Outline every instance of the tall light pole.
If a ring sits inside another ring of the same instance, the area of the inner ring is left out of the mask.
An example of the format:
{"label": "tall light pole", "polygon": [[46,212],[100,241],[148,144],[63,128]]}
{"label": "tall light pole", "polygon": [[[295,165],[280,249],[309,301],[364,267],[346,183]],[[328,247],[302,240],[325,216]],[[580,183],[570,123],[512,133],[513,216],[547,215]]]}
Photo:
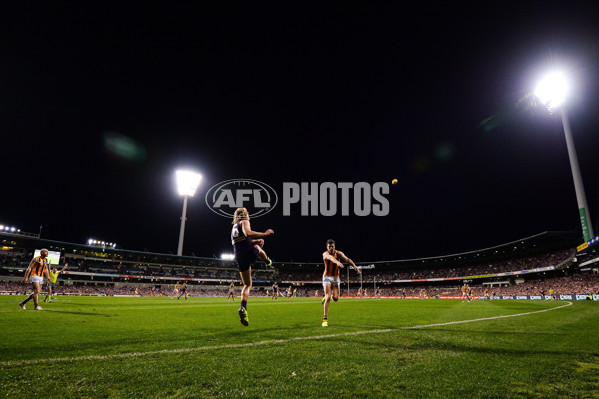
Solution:
{"label": "tall light pole", "polygon": [[200,174],[191,171],[177,170],[176,173],[176,179],[179,195],[183,196],[184,198],[179,237],[177,255],[181,257],[183,248],[184,232],[186,219],[187,203],[187,198],[194,195],[202,177]]}
{"label": "tall light pole", "polygon": [[584,241],[588,241],[594,237],[590,216],[583,184],[568,117],[566,111],[563,106],[568,94],[568,85],[564,75],[559,72],[551,72],[542,78],[538,85],[534,93],[544,105],[546,105],[551,113],[558,108],[560,113],[568,150],[575,188]]}

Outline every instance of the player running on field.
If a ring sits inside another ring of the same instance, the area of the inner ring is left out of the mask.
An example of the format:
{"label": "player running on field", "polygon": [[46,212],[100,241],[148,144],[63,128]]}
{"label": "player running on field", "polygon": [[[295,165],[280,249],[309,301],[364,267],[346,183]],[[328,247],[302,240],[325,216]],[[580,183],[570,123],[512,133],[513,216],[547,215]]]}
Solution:
{"label": "player running on field", "polygon": [[235,302],[235,285],[233,281],[230,285],[230,287],[228,293],[227,302],[231,297]]}
{"label": "player running on field", "polygon": [[44,310],[39,306],[38,297],[41,291],[41,288],[43,284],[43,277],[46,276],[49,280],[49,268],[50,262],[48,258],[48,250],[44,248],[40,250],[40,256],[33,258],[30,263],[25,273],[23,284],[27,284],[30,278],[34,292],[18,305],[25,311],[27,302],[32,299],[34,300],[34,310]]}
{"label": "player running on field", "polygon": [[177,282],[173,291],[171,298],[172,299],[179,296],[178,293],[179,295],[180,282]]}
{"label": "player running on field", "polygon": [[344,266],[341,261],[345,262],[352,266],[357,273],[361,273],[355,263],[342,252],[335,249],[335,240],[329,239],[326,244],[328,249],[323,254],[323,259],[325,268],[323,275],[323,286],[325,294],[324,311],[322,326],[327,328],[328,324],[328,312],[331,299],[338,302],[340,287],[339,268],[343,268]]}
{"label": "player running on field", "polygon": [[241,294],[241,306],[238,311],[241,323],[246,326],[249,324],[247,308],[247,301],[252,286],[251,265],[259,259],[265,262],[268,267],[273,264],[263,249],[264,243],[263,238],[274,234],[273,230],[269,229],[262,233],[251,230],[250,221],[250,216],[246,208],[238,208],[234,214],[233,225],[231,233],[231,241],[234,248],[235,257],[243,284],[243,288]]}
{"label": "player running on field", "polygon": [[463,303],[465,299],[468,299],[468,302],[470,302],[470,299],[468,295],[469,287],[467,284],[464,284],[461,289],[462,295],[462,301]]}
{"label": "player running on field", "polygon": [[272,287],[272,292],[273,290],[272,296],[272,300],[274,300],[278,299],[279,293],[278,285],[277,282],[275,282]]}
{"label": "player running on field", "polygon": [[184,282],[182,287],[181,288],[179,295],[177,298],[177,299],[181,299],[179,298],[184,295],[186,301],[188,298],[188,289],[187,284],[188,283]]}

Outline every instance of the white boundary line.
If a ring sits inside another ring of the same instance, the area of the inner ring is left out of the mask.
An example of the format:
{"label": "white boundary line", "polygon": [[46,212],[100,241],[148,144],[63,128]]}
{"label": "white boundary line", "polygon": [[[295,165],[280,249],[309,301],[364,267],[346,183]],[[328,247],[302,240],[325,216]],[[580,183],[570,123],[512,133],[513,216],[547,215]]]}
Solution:
{"label": "white boundary line", "polygon": [[92,355],[76,357],[65,357],[49,359],[37,359],[0,362],[0,367],[10,367],[52,363],[59,362],[68,362],[92,360],[120,359],[167,354],[176,354],[212,350],[240,348],[276,344],[280,344],[298,341],[313,340],[349,336],[384,333],[393,331],[404,330],[409,330],[449,325],[461,324],[482,321],[498,319],[517,317],[546,312],[563,308],[573,304],[569,301],[565,304],[557,307],[535,311],[515,314],[489,317],[458,321],[413,326],[408,327],[368,330],[354,332],[290,338],[284,339],[274,339],[247,343],[206,346],[192,348],[168,349],[153,351],[120,353],[108,355]]}

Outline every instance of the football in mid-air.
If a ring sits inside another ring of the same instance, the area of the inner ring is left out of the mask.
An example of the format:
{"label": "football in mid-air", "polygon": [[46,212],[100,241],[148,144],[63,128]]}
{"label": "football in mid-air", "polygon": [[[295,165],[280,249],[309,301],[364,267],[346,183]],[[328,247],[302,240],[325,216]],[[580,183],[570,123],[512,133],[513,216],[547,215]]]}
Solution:
{"label": "football in mid-air", "polygon": [[395,185],[399,182],[398,181],[397,179],[393,179],[392,182],[393,185]]}

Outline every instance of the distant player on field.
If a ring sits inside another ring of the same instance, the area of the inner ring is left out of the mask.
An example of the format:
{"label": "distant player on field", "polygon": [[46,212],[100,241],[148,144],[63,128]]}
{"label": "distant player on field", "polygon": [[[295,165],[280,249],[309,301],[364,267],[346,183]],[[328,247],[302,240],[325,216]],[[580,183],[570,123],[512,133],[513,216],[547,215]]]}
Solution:
{"label": "distant player on field", "polygon": [[230,287],[228,293],[227,302],[231,297],[235,302],[235,285],[233,281],[230,285]]}
{"label": "distant player on field", "polygon": [[39,306],[38,299],[43,283],[43,277],[46,276],[49,280],[49,268],[50,262],[48,258],[48,250],[44,248],[40,250],[40,256],[33,258],[30,263],[25,273],[23,284],[27,284],[30,278],[34,292],[22,302],[18,305],[25,311],[27,302],[32,299],[34,300],[34,310],[44,310]]}
{"label": "distant player on field", "polygon": [[188,283],[184,282],[182,287],[181,288],[179,295],[177,299],[181,299],[179,298],[184,295],[186,301],[188,298],[188,289],[187,284]]}
{"label": "distant player on field", "polygon": [[44,302],[50,302],[54,299],[57,299],[52,296],[56,291],[56,285],[57,279],[60,273],[61,273],[67,268],[68,264],[67,262],[63,268],[59,272],[55,266],[53,267],[52,272],[49,272],[49,279],[47,283],[47,294],[44,300]]}
{"label": "distant player on field", "polygon": [[462,302],[464,302],[466,298],[467,300],[468,298],[468,302],[470,302],[470,297],[469,299],[468,292],[469,288],[467,284],[464,284],[461,289],[462,295]]}
{"label": "distant player on field", "polygon": [[178,296],[180,286],[180,282],[178,281],[175,286],[175,287],[171,296],[171,299],[175,298],[173,297],[178,297],[179,295]]}
{"label": "distant player on field", "polygon": [[277,282],[275,282],[272,287],[272,292],[273,290],[272,296],[272,300],[274,300],[278,299],[279,293],[278,285]]}
{"label": "distant player on field", "polygon": [[274,234],[273,230],[269,229],[262,233],[251,230],[250,221],[250,216],[246,208],[237,208],[234,214],[233,225],[231,233],[231,241],[234,248],[235,256],[242,281],[244,285],[241,294],[241,306],[238,312],[242,324],[246,326],[249,324],[249,320],[247,310],[247,301],[252,286],[251,265],[259,259],[265,262],[268,267],[273,264],[263,249],[264,243],[263,238]]}
{"label": "distant player on field", "polygon": [[342,252],[335,249],[335,240],[329,239],[326,243],[327,249],[323,254],[323,259],[325,268],[323,275],[323,286],[325,294],[324,311],[322,326],[327,328],[328,324],[328,312],[331,299],[337,301],[339,297],[340,284],[339,269],[344,267],[341,261],[345,262],[352,266],[357,273],[361,273],[355,263]]}

